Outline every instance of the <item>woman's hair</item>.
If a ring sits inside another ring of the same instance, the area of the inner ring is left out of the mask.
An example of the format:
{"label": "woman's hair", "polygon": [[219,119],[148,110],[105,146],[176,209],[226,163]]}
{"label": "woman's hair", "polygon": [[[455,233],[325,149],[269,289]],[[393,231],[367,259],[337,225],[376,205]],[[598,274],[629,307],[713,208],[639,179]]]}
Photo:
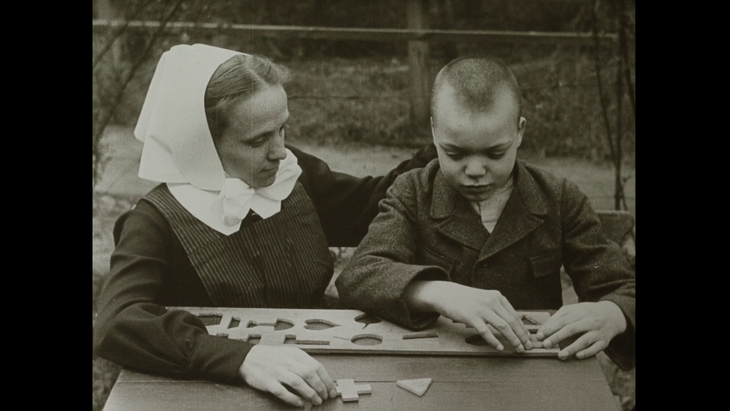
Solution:
{"label": "woman's hair", "polygon": [[236,55],[220,65],[213,74],[207,86],[204,99],[204,104],[207,122],[214,141],[218,140],[228,125],[228,117],[231,110],[237,103],[268,87],[285,83],[289,78],[289,70],[285,67],[274,63],[266,57],[257,55]]}

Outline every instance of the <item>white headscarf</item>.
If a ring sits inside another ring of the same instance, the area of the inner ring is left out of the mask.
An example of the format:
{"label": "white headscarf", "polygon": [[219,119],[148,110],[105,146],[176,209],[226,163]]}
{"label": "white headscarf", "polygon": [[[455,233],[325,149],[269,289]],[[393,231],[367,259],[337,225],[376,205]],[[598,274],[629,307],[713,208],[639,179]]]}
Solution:
{"label": "white headscarf", "polygon": [[280,211],[282,200],[289,196],[301,172],[296,157],[287,149],[287,157],[280,163],[275,182],[269,187],[254,189],[241,180],[227,177],[214,145],[205,115],[204,98],[208,82],[217,68],[233,56],[244,53],[200,44],[174,46],[162,55],[153,77],[135,129],[135,137],[144,143],[139,170],[139,178],[166,183],[177,200],[198,219],[227,236],[239,230],[241,220],[252,210],[266,219]]}

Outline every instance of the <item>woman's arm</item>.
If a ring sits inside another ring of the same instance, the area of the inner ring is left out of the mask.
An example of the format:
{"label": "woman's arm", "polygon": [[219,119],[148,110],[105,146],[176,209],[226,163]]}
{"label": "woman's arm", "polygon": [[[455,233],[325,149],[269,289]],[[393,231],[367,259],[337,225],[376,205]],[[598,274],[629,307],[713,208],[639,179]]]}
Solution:
{"label": "woman's arm", "polygon": [[[253,388],[270,392],[290,405],[303,406],[302,397],[317,405],[336,394],[331,377],[320,363],[298,348],[257,346],[241,341],[209,335],[204,325],[197,316],[183,310],[168,310],[156,301],[163,284],[163,275],[170,270],[172,257],[171,246],[174,233],[162,215],[153,206],[141,201],[137,207],[121,216],[115,227],[116,247],[112,255],[110,274],[100,297],[100,307],[95,328],[94,349],[97,355],[132,369],[144,372],[167,375],[177,378],[199,378],[231,383],[243,380]],[[292,387],[298,396],[284,388],[283,383]]]}
{"label": "woman's arm", "polygon": [[98,355],[127,367],[145,372],[169,375],[179,378],[201,378],[231,382],[238,379],[238,369],[251,348],[250,344],[209,335],[203,323],[193,314],[178,310],[170,311],[158,303],[157,297],[162,285],[164,272],[171,266],[171,250],[174,233],[162,215],[148,203],[141,201],[136,208],[122,215],[115,225],[115,238],[116,246],[111,257],[111,269],[99,300],[99,310],[95,327],[94,349]]}
{"label": "woman's arm", "polygon": [[299,159],[298,163],[303,171],[300,181],[315,205],[324,232],[330,246],[354,247],[358,245],[367,232],[369,225],[378,213],[378,204],[397,176],[408,170],[423,167],[437,156],[434,145],[430,144],[424,148],[416,152],[410,160],[405,160],[384,176],[359,178],[346,174],[332,171],[324,161],[293,147],[287,146]]}

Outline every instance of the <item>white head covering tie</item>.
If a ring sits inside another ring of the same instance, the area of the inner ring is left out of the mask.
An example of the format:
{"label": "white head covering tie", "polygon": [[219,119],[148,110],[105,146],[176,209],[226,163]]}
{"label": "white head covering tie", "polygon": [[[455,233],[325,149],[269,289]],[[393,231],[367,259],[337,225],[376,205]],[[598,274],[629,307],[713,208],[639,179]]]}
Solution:
{"label": "white head covering tie", "polygon": [[231,57],[244,53],[201,44],[174,46],[162,55],[154,74],[135,129],[135,137],[144,143],[140,164],[139,178],[166,183],[172,193],[180,203],[198,219],[220,232],[228,235],[239,230],[241,219],[252,209],[265,219],[280,211],[282,200],[289,196],[301,172],[296,157],[287,149],[287,157],[281,163],[274,183],[269,187],[254,189],[241,180],[227,177],[214,145],[205,114],[204,99],[207,85],[216,69]]}

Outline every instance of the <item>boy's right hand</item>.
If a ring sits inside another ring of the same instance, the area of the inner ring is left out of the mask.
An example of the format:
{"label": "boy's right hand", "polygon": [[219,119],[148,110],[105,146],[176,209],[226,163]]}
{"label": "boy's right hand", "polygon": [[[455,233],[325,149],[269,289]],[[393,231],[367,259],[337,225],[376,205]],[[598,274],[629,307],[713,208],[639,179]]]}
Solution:
{"label": "boy's right hand", "polygon": [[[324,366],[299,348],[291,347],[256,345],[250,350],[239,369],[239,373],[247,384],[256,389],[269,392],[292,406],[304,407],[303,399],[318,405],[329,398],[336,397],[335,385]],[[288,390],[284,384],[290,387],[300,395],[298,396]]]}
{"label": "boy's right hand", "polygon": [[525,348],[532,348],[529,336],[529,332],[519,316],[509,302],[499,291],[478,289],[447,281],[413,281],[406,290],[405,297],[411,307],[422,310],[433,310],[448,318],[475,328],[489,345],[501,351],[504,347],[486,325],[489,324],[498,330],[515,348],[516,352],[524,352]]}

